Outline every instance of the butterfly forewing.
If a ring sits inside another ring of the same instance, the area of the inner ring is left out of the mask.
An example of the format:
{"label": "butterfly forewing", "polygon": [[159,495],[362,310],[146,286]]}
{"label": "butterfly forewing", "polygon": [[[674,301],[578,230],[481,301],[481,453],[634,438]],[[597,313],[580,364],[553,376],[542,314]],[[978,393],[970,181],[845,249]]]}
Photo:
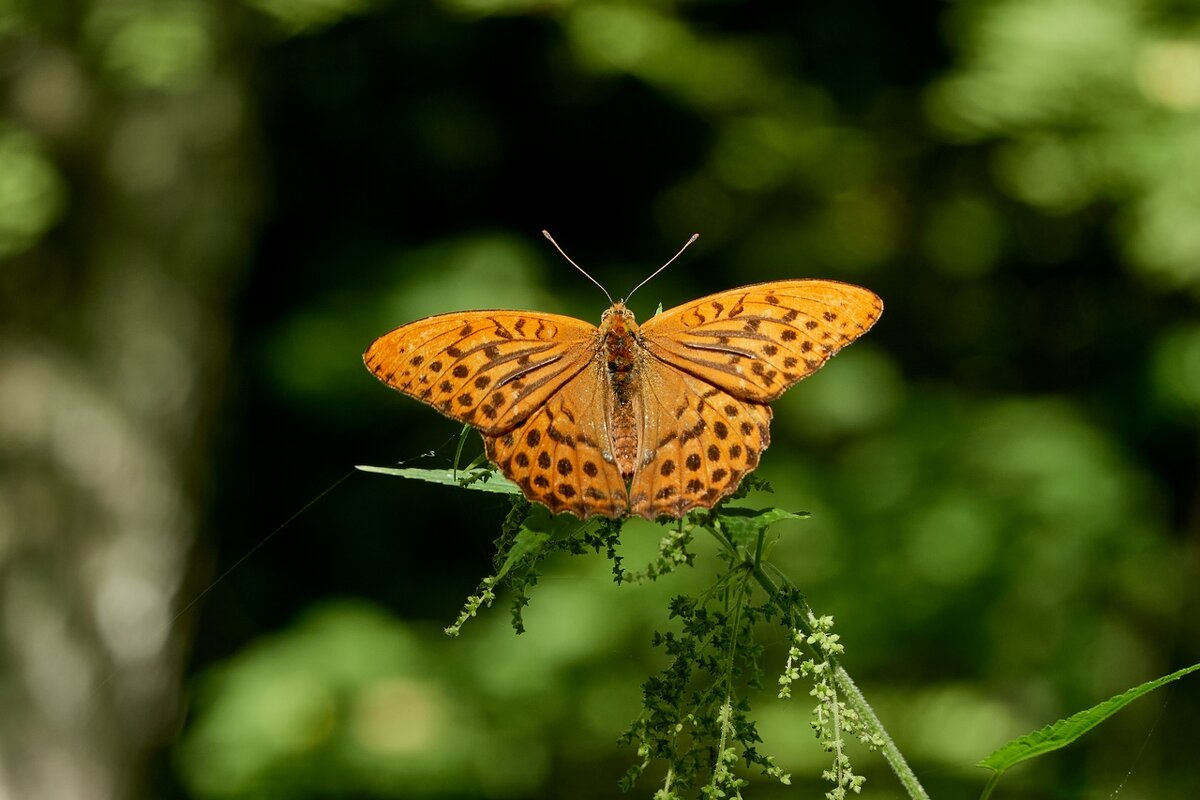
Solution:
{"label": "butterfly forewing", "polygon": [[402,326],[377,339],[364,354],[364,362],[375,375],[394,388],[427,403],[448,416],[471,424],[488,433],[505,433],[542,406],[570,379],[595,359],[597,328],[585,322],[567,316],[510,311],[465,311],[434,316]]}
{"label": "butterfly forewing", "polygon": [[646,321],[640,329],[643,344],[650,354],[738,397],[764,402],[774,399],[794,383],[818,370],[834,353],[866,332],[880,316],[883,305],[879,297],[867,289],[835,281],[821,280],[793,280],[759,284],[719,293],[668,310]]}

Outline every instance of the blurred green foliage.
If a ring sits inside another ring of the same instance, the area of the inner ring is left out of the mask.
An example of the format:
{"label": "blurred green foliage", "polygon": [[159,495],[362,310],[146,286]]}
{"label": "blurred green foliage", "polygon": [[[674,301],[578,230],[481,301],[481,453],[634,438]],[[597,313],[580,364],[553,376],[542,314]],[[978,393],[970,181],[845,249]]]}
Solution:
{"label": "blurred green foliage", "polygon": [[63,209],[65,189],[62,177],[31,134],[17,130],[0,130],[0,257],[16,254],[28,249],[56,222]]}
{"label": "blurred green foliage", "polygon": [[1068,214],[1105,200],[1119,207],[1113,222],[1128,265],[1170,285],[1195,287],[1200,281],[1200,231],[1186,222],[1200,213],[1200,159],[1193,144],[1200,133],[1200,25],[1195,17],[1169,3],[1122,0],[1009,0],[957,8],[953,23],[963,50],[962,62],[952,74],[932,87],[928,97],[932,120],[948,134],[968,141],[995,137],[1004,143],[995,153],[994,170],[999,185],[1016,198],[1049,214]]}
{"label": "blurred green foliage", "polygon": [[86,34],[104,66],[118,81],[149,88],[185,88],[198,82],[212,67],[214,56],[209,28],[214,24],[207,5],[195,0],[174,0],[170,2],[130,2],[97,4],[86,22]]}
{"label": "blurred green foliage", "polygon": [[[142,392],[147,419],[177,391],[207,392],[221,415],[197,432],[183,472],[204,476],[194,501],[218,565],[197,556],[196,575],[219,574],[354,463],[448,465],[459,426],[384,389],[361,367],[358,354],[375,335],[420,316],[466,307],[527,307],[596,320],[606,301],[541,241],[542,227],[619,297],[698,229],[700,242],[635,298],[638,315],[738,284],[788,277],[834,277],[867,285],[888,307],[871,334],[781,400],[760,472],[777,490],[770,502],[814,517],[785,525],[774,556],[819,612],[835,615],[848,666],[934,797],[969,796],[986,779],[974,762],[1007,739],[1200,658],[1200,147],[1200,10],[1164,0],[1016,0],[931,4],[430,0],[288,0],[0,2],[6,116],[0,133],[0,282],[12,296],[89,297],[85,270],[135,275],[144,316],[120,320],[148,338],[138,357],[106,362],[108,327],[83,327],[96,372]],[[319,501],[214,587],[196,621],[189,715],[153,795],[205,797],[609,797],[633,755],[614,742],[638,708],[640,681],[663,666],[648,644],[672,595],[706,586],[717,568],[702,546],[696,567],[651,586],[614,587],[603,558],[549,562],[516,638],[497,606],[450,642],[440,633],[484,573],[506,501],[358,475]],[[997,797],[1200,796],[1192,733],[1200,692],[1185,679],[1134,705],[1072,748],[1012,771]],[[797,705],[758,701],[759,731],[799,786],[753,785],[749,797],[813,796],[825,761]],[[211,347],[233,354],[228,380],[184,389],[173,368],[182,356],[153,319],[189,319],[195,308],[223,308],[235,319]],[[253,259],[189,305],[171,294],[217,243],[253,238]],[[152,213],[80,250],[109,210],[148,196]],[[854,754],[870,797],[900,796],[878,756]],[[654,527],[632,521],[622,543],[631,564],[655,557]],[[197,179],[197,162],[250,185],[234,204]],[[147,233],[179,219],[204,220],[181,241],[147,253]],[[784,664],[788,642],[769,639],[765,663]],[[102,124],[119,101],[133,96],[146,105]],[[78,318],[64,302],[52,322],[68,329]]]}

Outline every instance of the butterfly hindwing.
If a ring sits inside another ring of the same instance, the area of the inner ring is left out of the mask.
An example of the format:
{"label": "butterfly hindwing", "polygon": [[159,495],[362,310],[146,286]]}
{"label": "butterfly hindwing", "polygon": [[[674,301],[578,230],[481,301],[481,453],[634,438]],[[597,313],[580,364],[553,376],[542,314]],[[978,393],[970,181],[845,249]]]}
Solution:
{"label": "butterfly hindwing", "polygon": [[545,505],[555,512],[567,511],[583,518],[595,515],[618,517],[626,514],[628,503],[625,483],[614,462],[605,417],[595,409],[604,408],[604,392],[608,390],[597,367],[582,370],[517,427],[502,436],[484,436],[486,453],[505,475],[518,484],[527,498]]}
{"label": "butterfly hindwing", "polygon": [[753,285],[722,292],[670,309],[646,321],[640,328],[642,342],[652,356],[698,377],[741,398],[764,402],[773,400],[793,384],[816,371],[841,348],[866,332],[882,313],[882,302],[876,294],[860,287],[830,280],[792,280]]}
{"label": "butterfly hindwing", "polygon": [[598,330],[591,324],[567,316],[514,311],[464,311],[433,316],[399,327],[376,340],[363,355],[367,368],[388,385],[430,405],[454,419],[467,422],[488,434],[508,431],[551,398],[560,387],[594,360]]}
{"label": "butterfly hindwing", "polygon": [[757,466],[760,454],[768,446],[771,409],[764,404],[742,400],[705,381],[648,357],[642,382],[644,423],[639,464],[630,486],[630,513],[650,519],[660,516],[679,517],[693,507],[710,507],[736,490],[743,476]]}

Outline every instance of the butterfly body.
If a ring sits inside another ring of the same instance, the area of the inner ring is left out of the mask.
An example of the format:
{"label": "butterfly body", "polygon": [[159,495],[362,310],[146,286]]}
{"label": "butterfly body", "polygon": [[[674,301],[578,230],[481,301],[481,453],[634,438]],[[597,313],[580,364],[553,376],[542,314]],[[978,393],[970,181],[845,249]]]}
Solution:
{"label": "butterfly body", "polygon": [[770,401],[824,364],[839,349],[869,329],[882,312],[882,302],[869,290],[833,281],[797,280],[767,283],[722,292],[661,313],[640,326],[622,301],[603,313],[599,327],[565,316],[506,310],[453,312],[409,323],[381,337],[363,354],[366,366],[387,384],[481,430],[488,457],[532,500],[580,516],[678,517],[695,507],[709,507],[735,490],[769,443]]}
{"label": "butterfly body", "polygon": [[605,409],[612,448],[601,452],[605,458],[615,462],[623,478],[628,481],[632,478],[637,458],[639,434],[637,399],[637,385],[642,373],[639,357],[639,344],[636,339],[637,325],[633,314],[625,307],[623,302],[618,302],[602,316],[599,332],[607,381],[611,389],[611,398]]}

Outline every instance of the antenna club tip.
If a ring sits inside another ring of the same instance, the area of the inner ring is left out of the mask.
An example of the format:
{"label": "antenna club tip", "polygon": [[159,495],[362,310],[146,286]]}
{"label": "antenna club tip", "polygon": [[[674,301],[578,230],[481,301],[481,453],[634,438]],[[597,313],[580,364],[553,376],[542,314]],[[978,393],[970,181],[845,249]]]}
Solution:
{"label": "antenna club tip", "polygon": [[542,231],[543,236],[549,240],[553,241],[553,240],[550,233],[547,229],[542,229],[541,233]]}
{"label": "antenna club tip", "polygon": [[689,240],[689,244],[695,241],[699,238],[700,234],[698,232],[694,233],[693,233]]}

